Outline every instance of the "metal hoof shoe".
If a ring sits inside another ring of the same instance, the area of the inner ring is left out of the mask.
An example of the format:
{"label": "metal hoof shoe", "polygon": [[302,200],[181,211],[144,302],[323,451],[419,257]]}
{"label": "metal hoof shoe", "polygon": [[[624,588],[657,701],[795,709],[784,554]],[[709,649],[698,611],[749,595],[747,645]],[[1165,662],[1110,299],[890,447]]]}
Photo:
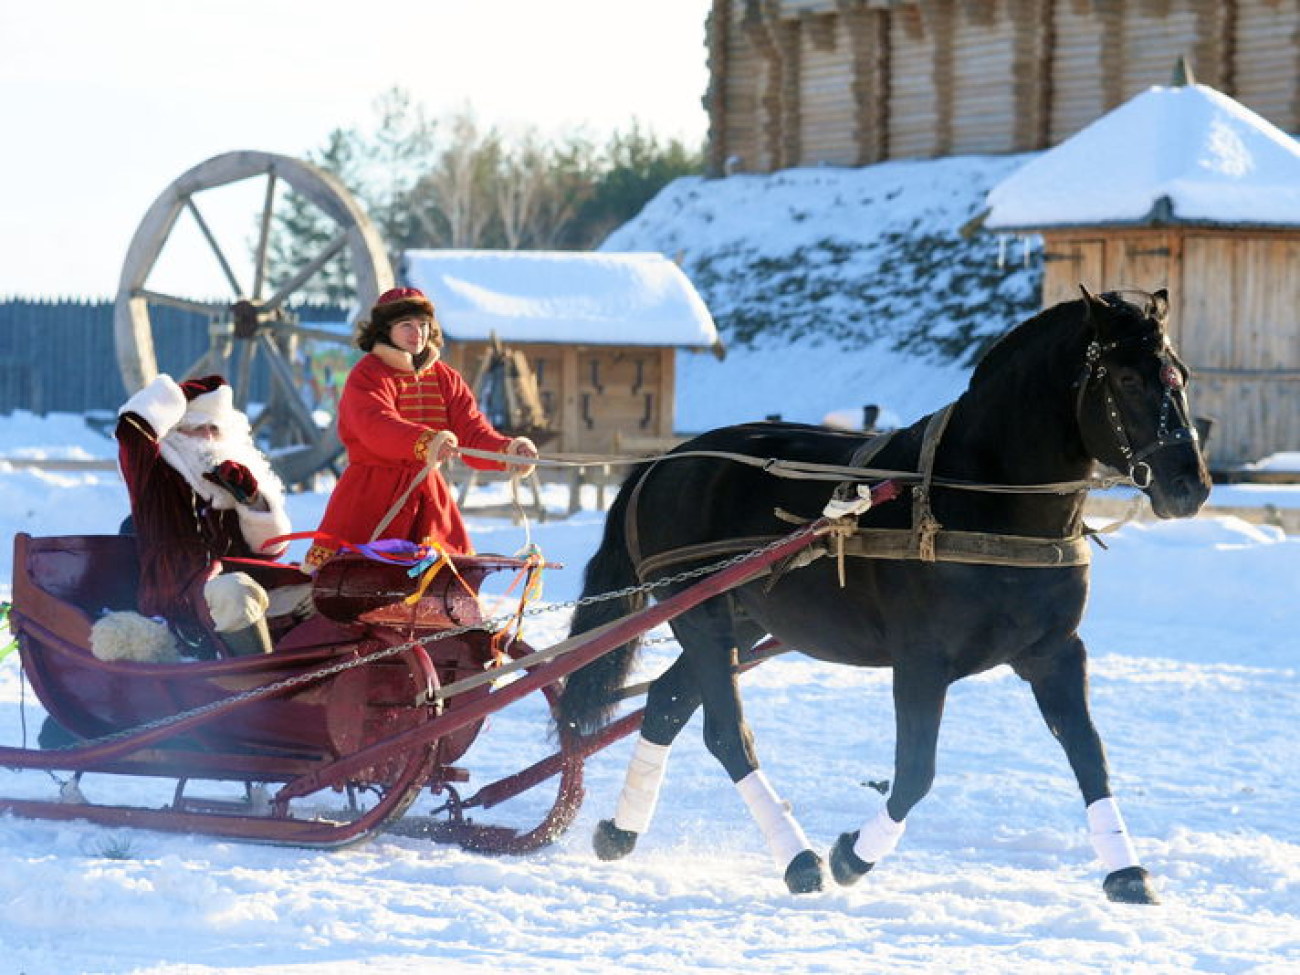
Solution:
{"label": "metal hoof shoe", "polygon": [[873,864],[865,862],[855,853],[853,848],[859,835],[857,830],[853,832],[841,834],[832,849],[829,860],[835,881],[842,886],[850,886],[871,870]]}
{"label": "metal hoof shoe", "polygon": [[784,879],[789,892],[797,894],[823,891],[824,883],[823,860],[812,850],[804,850],[792,860],[786,869]]}
{"label": "metal hoof shoe", "polygon": [[1104,892],[1110,901],[1120,903],[1143,904],[1159,904],[1160,900],[1150,881],[1150,875],[1142,866],[1132,866],[1113,872],[1106,877],[1103,886]]}
{"label": "metal hoof shoe", "polygon": [[614,824],[613,820],[600,820],[593,836],[593,848],[598,858],[605,861],[620,859],[631,853],[635,846],[638,837],[637,833],[621,829]]}

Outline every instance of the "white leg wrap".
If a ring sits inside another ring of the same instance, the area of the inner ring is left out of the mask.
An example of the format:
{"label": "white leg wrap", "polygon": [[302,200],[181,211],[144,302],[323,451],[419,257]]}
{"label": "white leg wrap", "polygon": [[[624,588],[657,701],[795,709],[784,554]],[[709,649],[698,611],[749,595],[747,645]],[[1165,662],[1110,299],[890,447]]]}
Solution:
{"label": "white leg wrap", "polygon": [[613,823],[620,829],[640,834],[647,830],[656,807],[671,746],[657,745],[640,736],[627,770],[624,786],[619,799]]}
{"label": "white leg wrap", "polygon": [[1140,864],[1136,854],[1117,803],[1113,798],[1108,797],[1094,801],[1086,809],[1091,844],[1109,873]]}
{"label": "white leg wrap", "polygon": [[852,851],[864,862],[870,864],[877,863],[896,848],[906,828],[905,822],[896,822],[892,820],[886,808],[882,806],[877,815],[862,826]]}
{"label": "white leg wrap", "polygon": [[760,825],[779,870],[784,871],[796,855],[811,847],[805,834],[793,816],[790,804],[779,798],[761,770],[756,770],[735,784],[754,818]]}

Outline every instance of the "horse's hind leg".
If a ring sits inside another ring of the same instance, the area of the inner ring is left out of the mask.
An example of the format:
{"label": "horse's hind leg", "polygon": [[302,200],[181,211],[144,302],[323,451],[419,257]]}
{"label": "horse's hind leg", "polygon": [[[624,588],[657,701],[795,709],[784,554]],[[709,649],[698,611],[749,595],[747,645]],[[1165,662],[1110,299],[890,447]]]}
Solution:
{"label": "horse's hind leg", "polygon": [[1108,767],[1104,749],[1091,717],[1087,697],[1086,653],[1082,642],[1075,636],[1062,653],[1044,662],[1016,667],[1017,673],[1030,684],[1040,710],[1051,732],[1061,744],[1078,782],[1086,807],[1086,816],[1093,848],[1108,871],[1103,890],[1110,900],[1127,903],[1159,903],[1149,875],[1140,865],[1118,806],[1111,793]]}
{"label": "horse's hind leg", "polygon": [[887,802],[859,830],[841,835],[832,849],[830,857],[832,872],[837,882],[846,886],[855,883],[877,863],[895,849],[904,832],[906,815],[931,789],[934,777],[938,734],[947,692],[947,678],[936,666],[928,672],[922,669],[911,672],[898,667],[894,677],[894,695],[896,734],[894,781]]}
{"label": "horse's hind leg", "polygon": [[631,853],[639,835],[647,830],[656,808],[672,742],[700,705],[700,693],[683,654],[652,684],[648,692],[642,729],[629,764],[614,818],[599,822],[593,842],[598,857],[603,860],[618,859]]}

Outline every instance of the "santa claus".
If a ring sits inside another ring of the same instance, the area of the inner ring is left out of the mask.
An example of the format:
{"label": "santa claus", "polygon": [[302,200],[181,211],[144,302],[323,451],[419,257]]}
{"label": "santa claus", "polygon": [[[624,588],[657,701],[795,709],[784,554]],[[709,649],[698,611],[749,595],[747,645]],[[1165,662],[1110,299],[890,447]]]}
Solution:
{"label": "santa claus", "polygon": [[270,541],[291,531],[281,483],[253,441],[247,416],[234,408],[231,387],[218,375],[180,383],[163,374],[131,397],[120,409],[116,435],[119,442],[119,464],[128,489],[140,564],[139,610],[146,615],[165,617],[196,656],[241,655],[271,651],[266,615],[304,614],[310,610],[310,583],[266,589],[245,572],[223,570],[223,557],[280,559],[288,543]]}

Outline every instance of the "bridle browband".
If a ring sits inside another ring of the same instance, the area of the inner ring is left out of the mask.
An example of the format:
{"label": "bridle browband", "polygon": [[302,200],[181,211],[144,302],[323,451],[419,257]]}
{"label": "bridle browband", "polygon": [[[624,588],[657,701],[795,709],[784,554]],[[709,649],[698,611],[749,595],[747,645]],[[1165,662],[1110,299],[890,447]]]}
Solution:
{"label": "bridle browband", "polygon": [[[1144,336],[1115,340],[1104,344],[1096,339],[1090,341],[1085,351],[1084,364],[1077,382],[1076,419],[1082,431],[1082,415],[1085,392],[1096,383],[1101,383],[1106,421],[1115,441],[1115,445],[1127,464],[1129,477],[1140,490],[1150,485],[1153,474],[1145,460],[1164,447],[1199,441],[1199,434],[1190,421],[1184,398],[1179,395],[1183,388],[1182,375],[1177,360],[1164,335],[1158,332],[1156,336]],[[1102,357],[1125,345],[1152,344],[1162,363],[1161,378],[1163,389],[1155,439],[1144,447],[1135,449],[1125,427],[1116,398],[1113,379]],[[1171,415],[1182,425],[1170,427]]]}

